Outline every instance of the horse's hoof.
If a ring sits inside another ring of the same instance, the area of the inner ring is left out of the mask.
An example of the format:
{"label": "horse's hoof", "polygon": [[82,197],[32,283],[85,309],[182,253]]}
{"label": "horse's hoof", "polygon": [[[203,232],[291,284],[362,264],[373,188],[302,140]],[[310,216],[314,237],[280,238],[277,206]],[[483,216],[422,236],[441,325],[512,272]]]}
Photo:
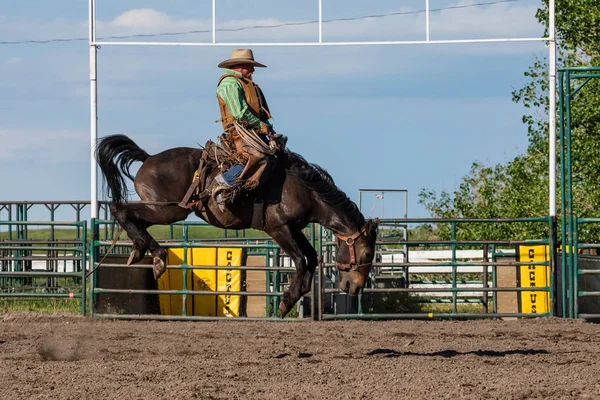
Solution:
{"label": "horse's hoof", "polygon": [[287,315],[290,310],[285,304],[283,301],[282,301],[279,306],[280,316],[282,319]]}
{"label": "horse's hoof", "polygon": [[131,253],[127,262],[127,266],[129,266],[133,263],[139,261],[140,257],[140,253],[137,249],[133,249]]}
{"label": "horse's hoof", "polygon": [[163,273],[165,272],[166,268],[165,262],[161,259],[159,257],[155,257],[154,259],[153,270],[155,279],[158,280]]}

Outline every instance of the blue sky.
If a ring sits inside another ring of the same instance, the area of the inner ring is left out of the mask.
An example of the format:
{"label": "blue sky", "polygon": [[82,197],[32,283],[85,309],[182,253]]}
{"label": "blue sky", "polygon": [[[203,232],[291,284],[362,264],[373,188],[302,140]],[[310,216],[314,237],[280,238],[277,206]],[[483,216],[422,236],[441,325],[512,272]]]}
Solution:
{"label": "blue sky", "polygon": [[[359,188],[407,189],[409,193],[408,213],[412,218],[429,216],[416,197],[421,189],[452,190],[476,160],[491,164],[507,161],[527,148],[527,133],[520,116],[527,110],[511,102],[511,91],[524,85],[523,74],[535,56],[548,53],[543,43],[514,43],[348,47],[254,47],[255,58],[269,66],[256,71],[254,80],[263,88],[274,116],[275,129],[289,137],[288,147],[328,170],[340,188],[357,202]],[[0,200],[89,200],[89,62],[87,40],[41,44],[0,45]],[[175,47],[105,46],[99,51],[99,136],[124,132],[151,154],[175,146],[196,146],[220,135],[215,86],[221,72],[216,65],[229,56],[232,46]],[[541,37],[544,29],[533,18],[539,2],[526,0],[474,7],[472,1],[430,0],[431,8],[451,8],[431,13],[431,39]],[[324,20],[396,13],[406,14],[324,23],[324,41],[422,40],[425,32],[424,1],[379,1],[325,0],[323,6]],[[212,0],[163,1],[97,0],[98,37],[211,29]],[[0,7],[0,41],[87,37],[87,1],[76,0],[1,2]],[[317,20],[317,1],[266,1],[217,0],[217,29],[226,29]],[[275,28],[217,32],[217,42],[315,42],[319,36],[316,23]],[[161,41],[212,41],[211,32],[139,39]],[[386,196],[385,217],[400,217],[404,206],[400,196]],[[375,199],[362,199],[367,215]]]}

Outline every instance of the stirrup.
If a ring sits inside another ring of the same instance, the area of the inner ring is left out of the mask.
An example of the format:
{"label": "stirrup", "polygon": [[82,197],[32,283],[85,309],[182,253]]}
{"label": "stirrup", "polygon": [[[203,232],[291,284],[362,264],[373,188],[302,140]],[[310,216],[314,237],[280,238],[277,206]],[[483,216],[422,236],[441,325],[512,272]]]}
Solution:
{"label": "stirrup", "polygon": [[224,212],[226,207],[225,206],[225,201],[222,194],[223,190],[227,189],[229,187],[225,186],[216,186],[212,191],[211,195],[221,212]]}
{"label": "stirrup", "polygon": [[225,190],[230,188],[230,186],[218,185],[220,186],[217,186],[213,189],[212,190],[211,196],[217,201],[219,196],[221,196],[221,192]]}

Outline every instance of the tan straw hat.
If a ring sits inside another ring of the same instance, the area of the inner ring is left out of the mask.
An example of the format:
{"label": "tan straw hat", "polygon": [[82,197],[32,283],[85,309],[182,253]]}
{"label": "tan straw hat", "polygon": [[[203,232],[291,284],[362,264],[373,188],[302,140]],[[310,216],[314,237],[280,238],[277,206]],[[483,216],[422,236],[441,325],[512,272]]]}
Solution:
{"label": "tan straw hat", "polygon": [[234,65],[243,64],[251,64],[257,67],[266,67],[266,65],[256,62],[254,58],[252,50],[248,49],[236,49],[232,51],[231,58],[222,62],[217,66],[220,68],[226,68]]}

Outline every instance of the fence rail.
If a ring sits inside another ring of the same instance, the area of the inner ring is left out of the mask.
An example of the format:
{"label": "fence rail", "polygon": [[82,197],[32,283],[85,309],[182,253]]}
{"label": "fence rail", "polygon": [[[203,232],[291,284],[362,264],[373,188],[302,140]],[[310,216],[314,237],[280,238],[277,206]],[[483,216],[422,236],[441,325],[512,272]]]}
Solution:
{"label": "fence rail", "polygon": [[[556,251],[562,247],[552,235],[522,239],[493,238],[489,240],[467,237],[462,229],[465,224],[541,224],[549,233],[555,229],[551,217],[516,219],[400,219],[381,220],[376,259],[367,288],[355,299],[337,289],[339,274],[335,267],[335,243],[330,231],[313,225],[304,231],[325,262],[316,270],[312,293],[301,300],[298,315],[302,321],[308,316],[314,319],[443,318],[501,318],[505,316],[526,317],[554,315],[578,318],[600,318],[600,311],[593,312],[585,304],[600,300],[600,289],[582,285],[582,278],[600,278],[600,269],[582,264],[568,251],[566,257],[575,261],[565,270],[556,264]],[[281,297],[288,285],[288,278],[295,272],[289,259],[271,239],[265,236],[249,237],[246,232],[224,231],[222,237],[198,239],[196,230],[210,226],[201,222],[176,223],[168,228],[168,238],[160,242],[165,248],[184,249],[182,263],[168,265],[167,271],[179,271],[184,278],[182,288],[174,289],[102,288],[93,273],[90,287],[86,287],[86,273],[95,267],[113,241],[116,227],[111,219],[93,220],[89,232],[87,222],[0,220],[0,298],[70,298],[80,301],[83,314],[89,299],[91,314],[98,317],[143,318],[138,315],[109,312],[97,313],[93,311],[96,295],[150,295],[180,297],[184,304],[189,298],[229,296],[266,299],[264,309],[271,308],[262,319],[274,319]],[[264,288],[260,290],[217,290],[186,287],[188,276],[211,270],[250,273],[264,272],[267,276]],[[265,265],[190,265],[186,257],[188,250],[238,247],[248,254],[265,256]],[[443,225],[450,230],[449,240],[418,240],[396,235],[392,230],[399,225],[409,227],[416,224]],[[534,287],[504,284],[500,276],[504,269],[516,273],[523,268],[548,270],[548,282]],[[524,296],[535,294],[547,299],[548,307],[536,312],[525,312],[520,302]],[[519,260],[518,249],[524,246],[548,248],[548,258],[543,260]],[[119,263],[105,262],[100,268],[105,271],[152,270],[152,265],[137,265],[126,267]],[[231,319],[231,317],[156,314],[145,316],[151,319]],[[112,256],[129,254],[131,243],[126,238],[116,241]],[[500,306],[503,295],[518,298],[519,309],[506,312]],[[573,254],[589,249],[600,248],[599,243],[579,243],[576,239]],[[600,219],[577,219],[575,226],[600,223]],[[21,213],[33,204],[25,201],[21,206]],[[0,202],[0,211],[7,211],[5,204]],[[59,202],[39,202],[44,206]]]}
{"label": "fence rail", "polygon": [[[0,299],[31,298],[73,299],[79,301],[81,313],[85,314],[87,299],[86,277],[85,279],[88,256],[87,221],[64,222],[56,221],[0,221],[0,233],[4,232],[5,236],[0,239]],[[36,226],[38,234],[41,230],[54,237],[57,227],[71,235],[80,237],[67,240],[55,240],[51,237],[42,239],[29,239],[25,228]],[[13,239],[10,232],[16,231],[19,240]]]}

